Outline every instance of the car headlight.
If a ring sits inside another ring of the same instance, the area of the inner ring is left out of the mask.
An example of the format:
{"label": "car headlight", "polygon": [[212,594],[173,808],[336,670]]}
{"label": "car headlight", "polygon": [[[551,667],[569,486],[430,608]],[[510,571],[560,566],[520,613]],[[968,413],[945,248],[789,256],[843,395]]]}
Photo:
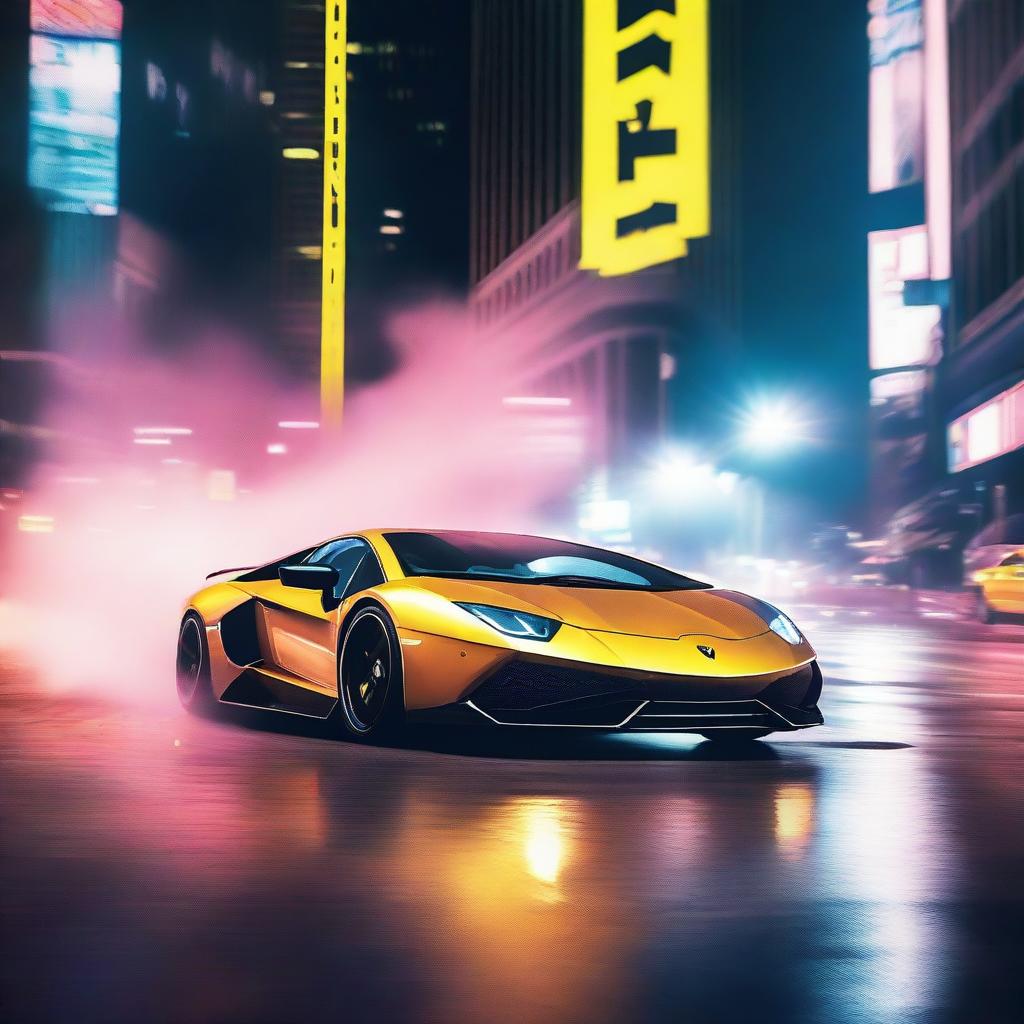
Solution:
{"label": "car headlight", "polygon": [[777,609],[772,609],[776,614],[768,621],[769,629],[792,645],[797,645],[801,643],[803,638],[799,630],[789,617]]}
{"label": "car headlight", "polygon": [[524,612],[481,604],[454,602],[502,634],[520,639],[528,639],[546,642],[552,639],[562,624],[557,620]]}
{"label": "car headlight", "polygon": [[800,631],[790,618],[784,612],[767,602],[749,595],[736,592],[730,592],[731,599],[754,613],[763,620],[770,630],[792,645],[798,645],[804,642],[804,638]]}

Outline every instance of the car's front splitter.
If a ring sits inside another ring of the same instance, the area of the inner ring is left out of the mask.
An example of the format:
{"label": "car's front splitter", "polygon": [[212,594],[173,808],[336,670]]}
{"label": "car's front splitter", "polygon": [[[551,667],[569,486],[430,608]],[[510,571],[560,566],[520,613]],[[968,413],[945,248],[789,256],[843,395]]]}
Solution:
{"label": "car's front splitter", "polygon": [[816,704],[821,690],[821,674],[815,661],[786,676],[766,682],[754,695],[740,699],[715,699],[713,682],[707,678],[595,673],[579,670],[564,671],[558,667],[535,662],[518,662],[494,674],[463,701],[412,714],[413,720],[522,726],[627,730],[700,732],[733,729],[789,731],[820,725],[824,719]]}

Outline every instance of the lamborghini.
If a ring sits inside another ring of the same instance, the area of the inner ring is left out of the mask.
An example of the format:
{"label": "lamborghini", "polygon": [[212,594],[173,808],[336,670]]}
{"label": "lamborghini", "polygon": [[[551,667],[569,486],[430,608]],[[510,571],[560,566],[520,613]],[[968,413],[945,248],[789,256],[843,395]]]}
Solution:
{"label": "lamborghini", "polygon": [[253,707],[325,719],[353,738],[381,737],[407,722],[466,723],[492,728],[534,727],[693,732],[710,739],[747,740],[822,724],[818,703],[823,679],[812,647],[788,615],[764,601],[714,586],[625,554],[561,540],[499,533],[407,530],[370,530],[339,537],[260,566],[218,571],[185,605],[177,645],[177,692],[186,709],[207,712],[219,704]]}

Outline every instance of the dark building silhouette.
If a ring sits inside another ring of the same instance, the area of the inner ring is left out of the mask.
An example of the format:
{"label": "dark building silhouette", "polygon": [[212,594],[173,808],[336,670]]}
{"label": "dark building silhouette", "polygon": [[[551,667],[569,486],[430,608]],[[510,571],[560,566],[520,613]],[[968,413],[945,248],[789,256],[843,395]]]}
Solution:
{"label": "dark building silhouette", "polygon": [[267,84],[277,25],[271,7],[234,0],[215,4],[186,0],[172,5],[126,0],[122,52],[121,178],[120,233],[113,286],[120,306],[141,309],[154,295],[159,297],[148,324],[156,334],[172,334],[180,316],[187,327],[198,314],[219,317],[242,328],[251,340],[269,347],[272,340],[267,328],[274,233],[273,180],[276,153],[273,97]]}
{"label": "dark building silhouette", "polygon": [[713,400],[702,378],[712,358],[724,369],[737,357],[740,313],[739,160],[739,3],[728,0],[711,4],[710,45],[712,224],[710,237],[691,240],[687,257],[617,278],[580,270],[580,230],[583,9],[582,0],[475,0],[472,15],[470,245],[471,306],[483,341],[513,351],[519,375],[508,387],[527,396],[563,398],[591,415],[585,459],[611,497],[626,487],[625,476],[656,455],[667,439],[689,432],[706,436],[715,428],[705,414]]}
{"label": "dark building silhouette", "polygon": [[475,285],[561,210],[579,197],[581,136],[582,0],[554,0],[550,2],[484,2],[474,4],[472,32],[472,69],[471,232],[470,277]]}
{"label": "dark building silhouette", "polygon": [[950,4],[950,95],[953,189],[953,275],[952,327],[947,344],[943,393],[944,415],[952,476],[975,486],[976,494],[1001,498],[987,502],[993,515],[1024,511],[1024,7],[1019,0],[963,0]]}
{"label": "dark building silhouette", "polygon": [[[0,134],[0,332],[0,489],[20,487],[42,445],[36,428],[50,370],[45,351],[45,325],[43,315],[47,234],[46,218],[27,184],[26,169],[28,160],[29,52],[29,0],[13,0],[0,6]],[[0,496],[6,521],[16,517],[17,503]]]}
{"label": "dark building silhouette", "polygon": [[[347,368],[353,379],[379,374],[389,362],[383,334],[389,310],[428,289],[462,294],[466,280],[466,253],[468,8],[466,0],[426,3],[413,0],[384,0],[348,6]],[[279,133],[278,198],[279,247],[277,259],[280,341],[297,371],[313,378],[319,371],[321,263],[322,172],[318,157],[322,149],[324,5],[287,0],[282,5],[282,42],[274,75],[275,107]]]}

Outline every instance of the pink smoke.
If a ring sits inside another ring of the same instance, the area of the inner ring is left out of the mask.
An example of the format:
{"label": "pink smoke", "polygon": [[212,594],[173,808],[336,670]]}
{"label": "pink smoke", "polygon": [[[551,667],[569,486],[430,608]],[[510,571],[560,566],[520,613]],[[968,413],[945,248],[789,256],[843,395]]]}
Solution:
{"label": "pink smoke", "polygon": [[[569,491],[578,469],[584,412],[575,396],[570,417],[512,412],[502,403],[522,374],[509,345],[487,350],[474,336],[461,309],[436,301],[394,317],[391,330],[400,365],[392,376],[349,396],[341,435],[277,429],[278,420],[316,418],[316,394],[279,385],[276,372],[240,339],[208,331],[174,359],[155,354],[129,326],[80,316],[65,346],[73,360],[45,419],[57,436],[20,504],[20,514],[53,517],[53,533],[14,533],[4,580],[0,643],[15,643],[50,689],[79,688],[128,699],[171,701],[173,649],[182,602],[216,568],[255,564],[359,527],[409,526],[520,530],[544,528],[540,508]],[[135,444],[135,429],[142,426],[179,426],[193,433],[170,436],[170,444]],[[235,499],[230,485],[209,480],[211,469],[235,473]],[[287,455],[268,455],[271,443],[288,445]]]}

